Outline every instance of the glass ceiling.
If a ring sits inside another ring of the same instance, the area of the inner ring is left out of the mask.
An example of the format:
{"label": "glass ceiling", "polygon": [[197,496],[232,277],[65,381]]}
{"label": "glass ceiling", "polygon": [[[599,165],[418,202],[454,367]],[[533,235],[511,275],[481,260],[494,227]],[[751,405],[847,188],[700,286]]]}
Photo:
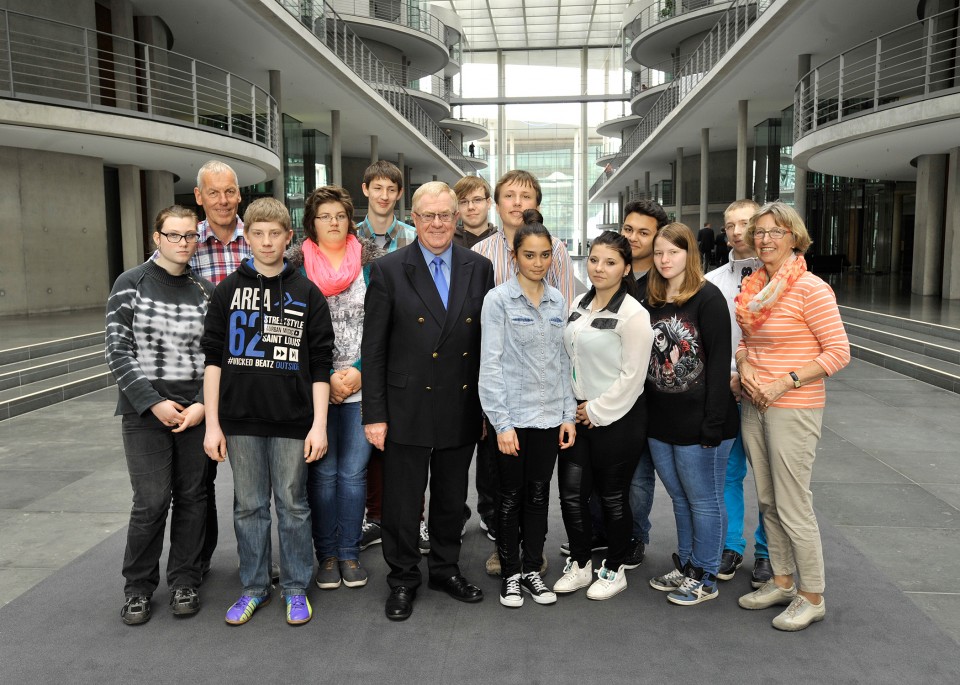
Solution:
{"label": "glass ceiling", "polygon": [[616,45],[623,13],[633,0],[431,0],[433,4],[455,11],[461,19],[466,39],[465,49],[472,50],[559,48]]}

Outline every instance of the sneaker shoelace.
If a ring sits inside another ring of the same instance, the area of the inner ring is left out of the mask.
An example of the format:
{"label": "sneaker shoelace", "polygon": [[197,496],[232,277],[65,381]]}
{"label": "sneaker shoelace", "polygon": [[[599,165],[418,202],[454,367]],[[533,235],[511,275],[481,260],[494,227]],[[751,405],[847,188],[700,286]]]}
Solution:
{"label": "sneaker shoelace", "polygon": [[520,585],[520,580],[519,576],[514,576],[507,579],[506,591],[506,595],[517,595],[521,594]]}
{"label": "sneaker shoelace", "polygon": [[529,573],[524,576],[529,582],[537,594],[544,593],[548,591],[546,586],[539,574],[535,573]]}
{"label": "sneaker shoelace", "polygon": [[796,616],[802,610],[805,599],[801,596],[796,596],[784,612],[792,617]]}
{"label": "sneaker shoelace", "polygon": [[606,568],[607,567],[603,566],[596,572],[599,579],[608,582],[614,582],[616,579],[616,572]]}
{"label": "sneaker shoelace", "polygon": [[305,608],[306,604],[306,600],[305,596],[301,595],[296,595],[288,597],[288,603],[291,609],[301,609]]}
{"label": "sneaker shoelace", "polygon": [[693,593],[700,589],[703,585],[701,581],[691,577],[684,577],[683,581],[678,588],[677,592],[684,593]]}
{"label": "sneaker shoelace", "polygon": [[371,530],[374,524],[366,521],[367,520],[364,520],[361,529],[362,533],[366,533],[370,530]]}

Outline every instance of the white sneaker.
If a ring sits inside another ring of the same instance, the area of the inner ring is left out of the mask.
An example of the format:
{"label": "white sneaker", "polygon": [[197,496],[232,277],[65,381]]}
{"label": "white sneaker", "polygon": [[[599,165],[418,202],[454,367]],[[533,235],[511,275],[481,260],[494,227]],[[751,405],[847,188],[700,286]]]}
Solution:
{"label": "white sneaker", "polygon": [[585,565],[581,568],[577,562],[568,558],[565,566],[563,570],[563,576],[553,585],[553,592],[562,594],[575,592],[577,590],[590,585],[593,574],[592,567],[592,561],[587,561]]}
{"label": "white sneaker", "polygon": [[773,628],[784,631],[798,631],[807,628],[811,623],[821,621],[825,616],[825,601],[822,596],[820,605],[815,605],[803,596],[797,595],[786,609],[772,620]]}
{"label": "white sneaker", "polygon": [[763,584],[760,588],[739,598],[738,603],[741,608],[752,610],[762,610],[777,605],[789,605],[797,595],[797,590],[795,585],[788,589],[781,588],[771,579]]}
{"label": "white sneaker", "polygon": [[622,565],[615,571],[608,569],[605,565],[605,559],[603,564],[597,572],[598,578],[589,588],[586,594],[589,599],[598,600],[603,600],[611,598],[620,592],[626,589],[627,585],[624,566]]}
{"label": "white sneaker", "polygon": [[520,574],[516,574],[508,578],[504,578],[501,585],[500,600],[501,605],[510,608],[517,608],[522,606],[524,602],[524,598],[521,592],[520,585]]}

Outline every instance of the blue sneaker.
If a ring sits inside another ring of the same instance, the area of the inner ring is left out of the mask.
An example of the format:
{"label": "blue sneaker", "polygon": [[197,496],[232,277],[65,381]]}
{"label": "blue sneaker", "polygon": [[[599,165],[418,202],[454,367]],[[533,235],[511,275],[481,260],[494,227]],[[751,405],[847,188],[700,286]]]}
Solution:
{"label": "blue sneaker", "polygon": [[285,597],[286,605],[286,619],[288,624],[293,625],[301,625],[310,621],[312,617],[312,608],[306,595],[290,595]]}
{"label": "blue sneaker", "polygon": [[684,606],[692,606],[716,598],[719,594],[716,584],[716,578],[711,574],[706,573],[700,568],[694,567],[688,563],[685,569],[685,576],[679,587],[668,594],[667,599],[672,603]]}
{"label": "blue sneaker", "polygon": [[270,602],[270,595],[256,597],[244,595],[228,610],[225,619],[226,623],[233,625],[241,625],[249,621],[255,611],[259,608],[266,605]]}

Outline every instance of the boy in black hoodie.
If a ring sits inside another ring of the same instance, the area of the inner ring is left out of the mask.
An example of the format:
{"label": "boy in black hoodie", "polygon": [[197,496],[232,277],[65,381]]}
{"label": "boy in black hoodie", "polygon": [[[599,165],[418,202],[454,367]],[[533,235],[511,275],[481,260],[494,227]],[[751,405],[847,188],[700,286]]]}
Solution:
{"label": "boy in black hoodie", "polygon": [[244,214],[244,233],[253,255],[216,287],[206,319],[202,346],[205,356],[204,399],[207,423],[204,449],[210,458],[221,462],[229,456],[234,477],[234,521],[244,595],[227,611],[226,622],[236,626],[248,621],[256,609],[270,601],[271,489],[277,505],[281,580],[288,624],[305,624],[313,615],[306,593],[313,567],[310,511],[306,494],[307,464],[321,458],[327,451],[326,424],[334,335],[326,300],[316,286],[285,261],[283,255],[293,235],[290,216],[283,204],[272,198],[262,198],[252,203]]}

